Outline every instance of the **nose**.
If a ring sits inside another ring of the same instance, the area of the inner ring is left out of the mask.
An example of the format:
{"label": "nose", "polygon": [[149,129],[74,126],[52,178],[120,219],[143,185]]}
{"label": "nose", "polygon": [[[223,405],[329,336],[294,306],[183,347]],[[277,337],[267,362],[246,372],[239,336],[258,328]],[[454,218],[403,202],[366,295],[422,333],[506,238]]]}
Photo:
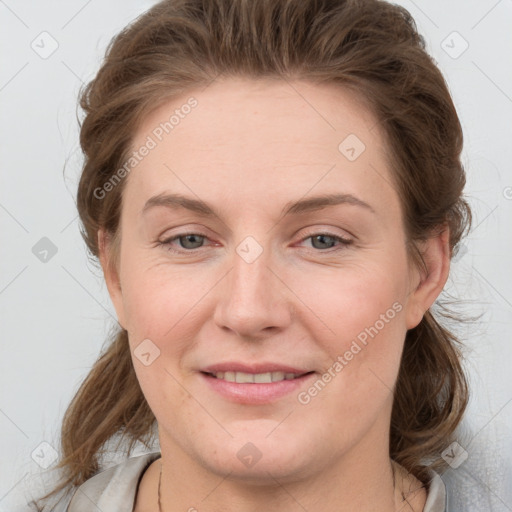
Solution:
{"label": "nose", "polygon": [[286,279],[279,275],[281,273],[269,252],[266,248],[253,262],[242,254],[235,251],[231,260],[232,265],[230,270],[223,280],[217,291],[217,299],[214,316],[215,323],[223,330],[231,331],[241,337],[248,339],[260,339],[276,333],[285,328],[290,323],[292,316],[292,304],[290,300],[290,292],[286,285]]}

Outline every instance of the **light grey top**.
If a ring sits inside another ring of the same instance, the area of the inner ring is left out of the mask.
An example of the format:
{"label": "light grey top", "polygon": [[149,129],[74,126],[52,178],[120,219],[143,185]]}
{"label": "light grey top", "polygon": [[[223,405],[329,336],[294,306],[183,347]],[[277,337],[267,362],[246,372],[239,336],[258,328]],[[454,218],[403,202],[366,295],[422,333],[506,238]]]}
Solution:
{"label": "light grey top", "polygon": [[[81,485],[74,493],[66,510],[68,512],[99,512],[133,512],[137,488],[144,472],[152,462],[160,457],[160,452],[153,452],[129,458],[123,462],[96,474]],[[445,485],[440,476],[435,472],[430,470],[431,481],[428,490],[426,503],[423,512],[447,512],[447,501]]]}

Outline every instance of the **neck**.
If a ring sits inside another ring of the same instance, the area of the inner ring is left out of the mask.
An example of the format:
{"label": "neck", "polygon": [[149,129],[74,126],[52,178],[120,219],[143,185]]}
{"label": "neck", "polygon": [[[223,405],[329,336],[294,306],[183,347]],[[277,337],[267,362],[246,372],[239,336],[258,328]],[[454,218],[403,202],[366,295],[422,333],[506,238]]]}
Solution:
{"label": "neck", "polygon": [[[324,471],[312,479],[285,482],[271,477],[271,483],[248,483],[228,475],[218,475],[214,482],[211,478],[197,478],[202,471],[195,473],[195,478],[191,479],[184,478],[183,467],[175,464],[166,465],[159,458],[158,505],[158,512],[174,512],[180,510],[210,512],[221,510],[228,512],[248,512],[256,508],[269,509],[278,508],[284,512],[297,510],[297,506],[309,511],[320,510],[324,512],[346,512],[355,510],[364,511],[394,512],[397,510],[419,512],[423,510],[426,498],[424,486],[401,466],[388,459],[382,466],[374,463],[367,470],[353,469],[345,474],[337,467],[329,472]],[[365,475],[364,479],[356,475]]]}

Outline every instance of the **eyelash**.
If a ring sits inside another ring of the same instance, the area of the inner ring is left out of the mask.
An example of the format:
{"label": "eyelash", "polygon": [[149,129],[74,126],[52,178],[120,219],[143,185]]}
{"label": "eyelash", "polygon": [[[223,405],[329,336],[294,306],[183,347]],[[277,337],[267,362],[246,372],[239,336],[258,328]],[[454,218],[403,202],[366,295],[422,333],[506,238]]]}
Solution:
{"label": "eyelash", "polygon": [[[326,236],[340,243],[340,246],[323,250],[312,248],[315,252],[322,253],[328,253],[337,252],[352,244],[354,241],[328,232],[318,232],[310,234],[302,239],[301,242],[313,238],[320,236]],[[180,254],[193,253],[205,248],[205,246],[194,249],[183,249],[185,248],[176,249],[172,247],[171,243],[181,238],[188,236],[196,236],[207,239],[208,237],[200,233],[190,232],[179,234],[158,243],[158,245],[165,246],[168,251],[171,252]]]}

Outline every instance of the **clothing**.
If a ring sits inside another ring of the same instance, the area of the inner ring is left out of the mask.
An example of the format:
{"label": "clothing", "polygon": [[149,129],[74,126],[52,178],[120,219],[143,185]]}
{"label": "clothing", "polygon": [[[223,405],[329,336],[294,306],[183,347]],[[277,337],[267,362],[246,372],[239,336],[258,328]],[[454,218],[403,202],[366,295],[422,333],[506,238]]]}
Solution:
{"label": "clothing", "polygon": [[[81,485],[73,495],[67,509],[67,512],[109,512],[132,512],[135,503],[136,491],[143,474],[152,462],[160,457],[160,452],[153,452],[146,454],[132,457],[121,463],[96,474]],[[426,503],[423,512],[447,512],[446,488],[440,476],[431,470],[432,480],[429,487]]]}

